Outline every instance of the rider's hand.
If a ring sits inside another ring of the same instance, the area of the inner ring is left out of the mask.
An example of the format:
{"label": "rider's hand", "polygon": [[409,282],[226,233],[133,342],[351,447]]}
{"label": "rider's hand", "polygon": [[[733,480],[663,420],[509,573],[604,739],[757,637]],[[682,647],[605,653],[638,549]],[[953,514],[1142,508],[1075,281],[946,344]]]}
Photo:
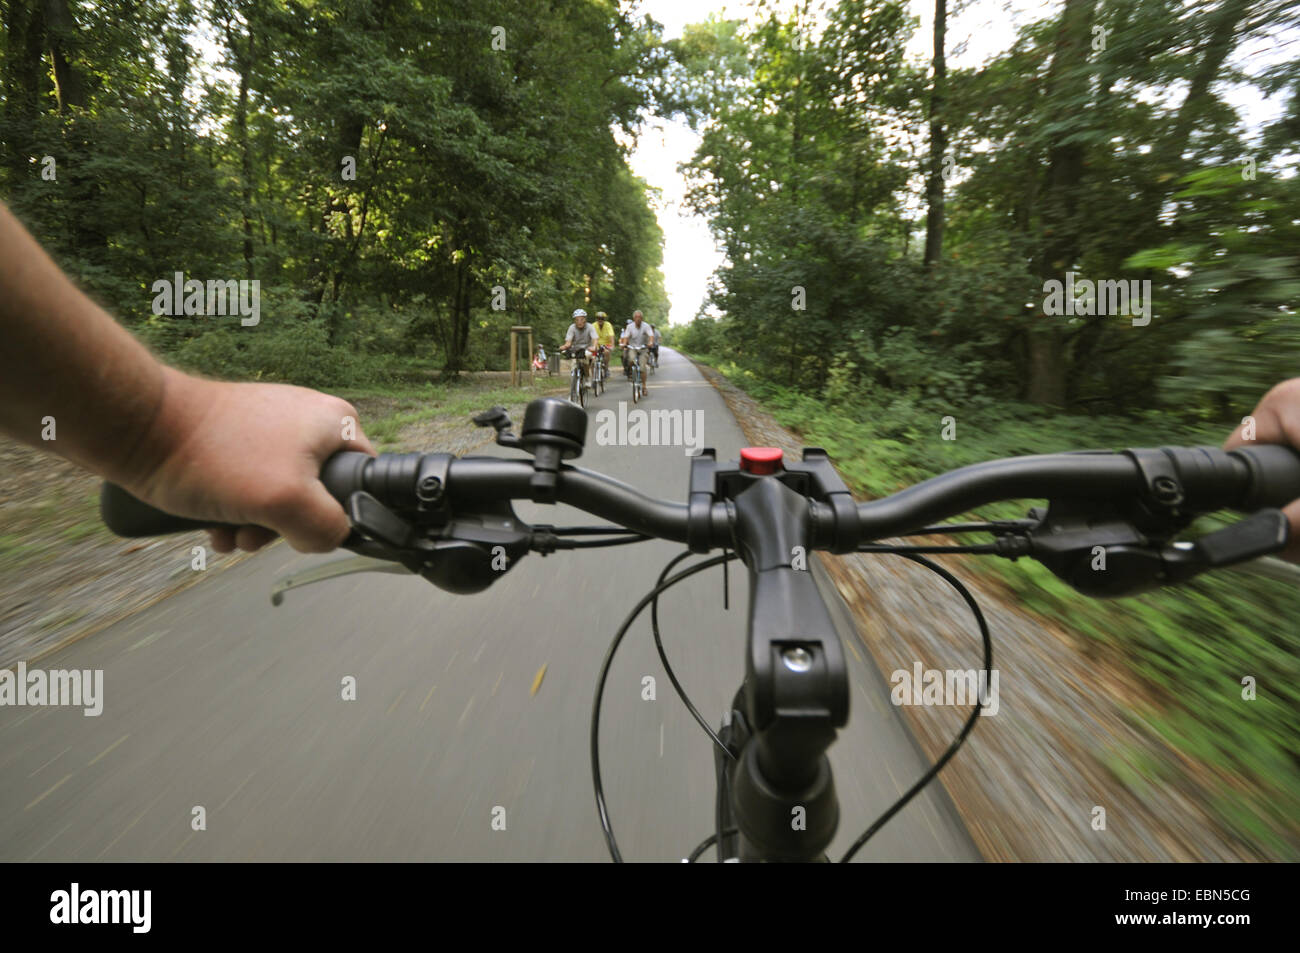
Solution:
{"label": "rider's hand", "polygon": [[304,388],[280,384],[228,383],[204,380],[167,368],[162,406],[131,463],[139,478],[124,481],[125,488],[142,500],[175,515],[235,524],[241,528],[210,530],[213,548],[222,553],[238,548],[252,552],[281,535],[299,552],[325,552],[337,547],[349,535],[349,521],[342,507],[317,479],[323,462],[337,450],[376,452],[361,431],[356,410],[345,400]]}
{"label": "rider's hand", "polygon": [[[1300,378],[1294,378],[1276,385],[1263,397],[1250,416],[1254,423],[1254,441],[1244,440],[1245,421],[1235,429],[1225,442],[1224,449],[1229,450],[1254,444],[1281,444],[1300,449]],[[1289,561],[1300,562],[1300,499],[1282,508],[1290,524],[1292,541],[1283,555]]]}

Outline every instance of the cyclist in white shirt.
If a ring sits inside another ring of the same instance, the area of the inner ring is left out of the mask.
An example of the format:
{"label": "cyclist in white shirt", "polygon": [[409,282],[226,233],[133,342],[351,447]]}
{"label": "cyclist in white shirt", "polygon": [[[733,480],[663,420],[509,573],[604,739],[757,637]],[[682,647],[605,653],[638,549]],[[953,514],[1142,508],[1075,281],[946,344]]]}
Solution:
{"label": "cyclist in white shirt", "polygon": [[630,353],[639,366],[642,385],[642,394],[647,393],[646,380],[647,380],[646,367],[649,346],[654,342],[654,333],[651,326],[644,322],[642,311],[638,310],[633,313],[633,321],[625,328],[619,344],[624,348],[635,347],[643,348]]}

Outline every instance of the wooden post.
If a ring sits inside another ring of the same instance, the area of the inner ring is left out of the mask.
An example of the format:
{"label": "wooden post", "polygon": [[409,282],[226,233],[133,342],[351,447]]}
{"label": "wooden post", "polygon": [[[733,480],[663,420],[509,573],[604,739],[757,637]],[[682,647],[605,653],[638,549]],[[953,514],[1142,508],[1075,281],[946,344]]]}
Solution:
{"label": "wooden post", "polygon": [[517,387],[519,380],[517,362],[518,364],[518,334],[517,329],[512,327],[511,332],[511,387]]}
{"label": "wooden post", "polygon": [[530,387],[535,387],[535,369],[534,365],[535,347],[533,333],[530,326],[528,341],[528,364],[530,371]]}
{"label": "wooden post", "polygon": [[510,365],[511,369],[511,387],[520,386],[520,377],[517,364],[518,358],[518,347],[521,342],[521,335],[526,332],[528,337],[530,352],[526,358],[530,371],[530,381],[532,378],[531,374],[532,358],[531,350],[532,344],[532,326],[512,326],[510,331],[511,351]]}

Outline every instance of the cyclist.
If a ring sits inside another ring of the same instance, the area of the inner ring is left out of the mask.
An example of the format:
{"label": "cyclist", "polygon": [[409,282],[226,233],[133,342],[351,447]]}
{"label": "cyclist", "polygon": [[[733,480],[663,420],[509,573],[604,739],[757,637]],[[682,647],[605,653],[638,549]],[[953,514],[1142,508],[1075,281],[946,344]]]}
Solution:
{"label": "cyclist", "polygon": [[649,352],[653,359],[653,363],[656,368],[658,367],[660,336],[659,330],[655,326],[651,325],[651,331],[653,335],[653,342],[650,346]]}
{"label": "cyclist", "polygon": [[[633,312],[632,322],[625,328],[620,342],[625,348],[632,347],[648,348],[653,341],[653,332],[650,326],[644,322],[643,313],[639,310]],[[633,352],[632,360],[636,360],[640,370],[641,382],[641,391],[644,396],[648,391],[646,384],[647,377],[646,366],[648,350],[644,349]]]}
{"label": "cyclist", "polygon": [[[625,378],[630,378],[631,375],[630,370],[631,352],[624,348],[622,350],[622,361]],[[619,343],[620,348],[622,348],[623,339],[626,338],[627,332],[632,326],[633,322],[631,318],[629,318],[621,335]]]}
{"label": "cyclist", "polygon": [[601,311],[596,313],[596,319],[593,328],[597,336],[599,349],[598,353],[601,361],[604,374],[608,377],[608,355],[615,343],[615,331],[605,312]]}
{"label": "cyclist", "polygon": [[587,324],[587,312],[579,307],[572,313],[573,322],[568,329],[561,350],[570,352],[570,357],[580,363],[584,380],[590,380],[591,372],[591,357],[597,344],[597,335],[593,328]]}

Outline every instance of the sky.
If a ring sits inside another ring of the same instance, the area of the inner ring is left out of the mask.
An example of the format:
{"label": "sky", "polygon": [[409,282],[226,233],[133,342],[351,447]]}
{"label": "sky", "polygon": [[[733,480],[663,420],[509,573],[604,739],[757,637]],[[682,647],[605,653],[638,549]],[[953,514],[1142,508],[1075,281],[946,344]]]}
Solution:
{"label": "sky", "polygon": [[[634,172],[663,193],[655,211],[665,236],[663,272],[671,307],[669,324],[685,324],[694,318],[702,306],[710,276],[724,260],[703,218],[690,212],[684,201],[686,183],[677,170],[677,164],[689,160],[700,140],[684,123],[658,119],[643,127],[629,162]],[[1050,14],[1059,4],[1053,0],[977,0],[958,16],[949,15],[946,42],[949,68],[978,66],[1011,46],[1019,25]],[[641,0],[641,10],[664,25],[664,38],[678,37],[687,23],[703,21],[714,11],[742,17],[749,4],[719,0]],[[1253,88],[1238,88],[1227,92],[1227,98],[1242,111],[1249,125],[1258,126],[1281,113],[1279,100],[1264,100]],[[907,49],[910,56],[928,60],[932,53],[933,0],[910,0],[909,8],[921,21]],[[1294,54],[1300,38],[1289,38],[1285,51],[1277,40],[1239,51],[1233,62],[1264,58],[1274,61]]]}

